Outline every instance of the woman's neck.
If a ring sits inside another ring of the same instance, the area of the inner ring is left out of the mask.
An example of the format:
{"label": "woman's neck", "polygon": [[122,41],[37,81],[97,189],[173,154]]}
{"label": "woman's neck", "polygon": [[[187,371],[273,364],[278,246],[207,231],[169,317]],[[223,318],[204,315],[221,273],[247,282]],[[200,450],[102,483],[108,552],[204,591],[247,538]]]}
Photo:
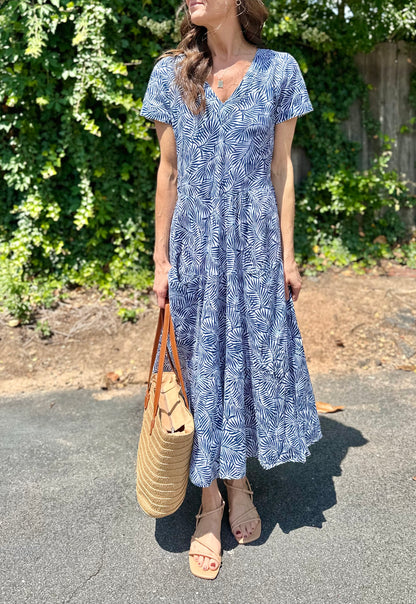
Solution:
{"label": "woman's neck", "polygon": [[207,27],[208,35],[208,45],[214,59],[218,59],[222,62],[226,62],[235,57],[243,57],[251,52],[252,45],[246,41],[242,33],[240,25],[237,19],[229,20],[227,19],[214,28]]}

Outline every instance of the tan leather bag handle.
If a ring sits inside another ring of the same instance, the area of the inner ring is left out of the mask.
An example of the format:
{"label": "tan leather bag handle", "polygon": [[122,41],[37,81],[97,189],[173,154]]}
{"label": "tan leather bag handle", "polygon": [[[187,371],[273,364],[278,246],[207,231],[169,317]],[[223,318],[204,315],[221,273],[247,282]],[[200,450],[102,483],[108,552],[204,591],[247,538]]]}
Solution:
{"label": "tan leather bag handle", "polygon": [[[170,363],[178,378],[182,391],[186,407],[189,409],[189,405],[184,385],[174,332],[174,328],[170,312],[170,307],[169,302],[165,302],[165,308],[160,308],[159,317],[152,354],[148,383],[145,399],[145,409],[147,409],[150,393],[150,382],[157,351],[160,335],[162,328],[162,339],[161,343],[158,369],[156,381],[153,417],[151,424],[150,435],[152,432],[159,406],[159,400],[162,382],[163,369],[166,352],[168,353]],[[176,369],[172,362],[167,346],[168,337],[170,337],[171,345]]]}
{"label": "tan leather bag handle", "polygon": [[158,345],[161,331],[163,323],[163,316],[162,309],[160,309],[157,327],[156,332],[151,359],[151,362],[149,371],[149,375],[147,383],[147,388],[145,397],[144,406],[145,410],[147,409],[150,393],[150,382],[152,374],[152,371],[154,364],[156,358]]}

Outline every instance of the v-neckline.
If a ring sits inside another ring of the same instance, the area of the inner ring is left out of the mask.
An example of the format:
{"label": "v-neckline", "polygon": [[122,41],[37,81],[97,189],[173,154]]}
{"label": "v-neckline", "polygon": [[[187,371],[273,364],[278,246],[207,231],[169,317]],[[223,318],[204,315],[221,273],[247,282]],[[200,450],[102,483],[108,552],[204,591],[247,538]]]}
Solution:
{"label": "v-neckline", "polygon": [[205,87],[209,89],[218,102],[223,106],[227,104],[234,96],[241,87],[249,74],[251,72],[261,48],[258,47],[254,56],[248,68],[240,82],[228,98],[223,102],[217,95],[211,85],[210,86],[206,80],[204,83]]}

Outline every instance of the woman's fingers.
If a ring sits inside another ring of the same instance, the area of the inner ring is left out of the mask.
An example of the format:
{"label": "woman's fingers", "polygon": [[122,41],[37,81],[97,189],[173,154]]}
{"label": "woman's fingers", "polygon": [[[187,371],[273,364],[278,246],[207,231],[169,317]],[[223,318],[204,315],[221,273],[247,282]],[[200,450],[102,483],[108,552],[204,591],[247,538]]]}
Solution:
{"label": "woman's fingers", "polygon": [[285,271],[284,279],[285,287],[285,291],[286,301],[289,300],[290,294],[291,290],[293,302],[298,299],[302,284],[302,281],[298,270],[296,265],[292,266],[289,270]]}
{"label": "woman's fingers", "polygon": [[292,294],[293,301],[296,301],[298,299],[301,288],[301,284],[299,282],[299,284],[295,286],[296,285],[291,286]]}
{"label": "woman's fingers", "polygon": [[153,289],[156,295],[157,303],[160,308],[164,308],[166,301],[168,297],[168,275],[171,265],[165,265],[161,266],[156,266],[154,282]]}
{"label": "woman's fingers", "polygon": [[301,282],[297,280],[295,281],[288,279],[289,280],[285,280],[285,290],[286,300],[289,300],[289,287],[292,294],[292,298],[294,302],[298,299],[301,288]]}
{"label": "woman's fingers", "polygon": [[157,299],[157,301],[159,308],[165,308],[166,298],[164,297],[158,296]]}
{"label": "woman's fingers", "polygon": [[289,295],[289,284],[287,280],[285,278],[285,283],[284,281],[285,287],[285,295],[286,301],[288,301],[290,296]]}
{"label": "woman's fingers", "polygon": [[157,300],[157,303],[160,308],[164,308],[166,302],[168,298],[168,289],[166,288],[159,289],[157,290],[154,288]]}

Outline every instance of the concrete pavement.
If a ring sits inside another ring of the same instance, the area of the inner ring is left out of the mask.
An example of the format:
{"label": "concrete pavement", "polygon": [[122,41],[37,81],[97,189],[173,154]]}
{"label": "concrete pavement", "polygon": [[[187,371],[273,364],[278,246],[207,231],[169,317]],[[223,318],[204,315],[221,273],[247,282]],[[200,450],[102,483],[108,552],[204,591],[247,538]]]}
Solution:
{"label": "concrete pavement", "polygon": [[144,515],[138,506],[135,493],[135,463],[144,391],[139,389],[136,396],[116,396],[110,400],[95,400],[93,391],[65,391],[7,397],[0,400],[1,521],[0,558],[0,601],[9,604],[128,604],[169,602],[173,604],[236,604],[242,602],[300,604],[411,604],[416,601],[414,580],[415,552],[415,438],[416,374],[396,371],[360,376],[312,376],[316,399],[346,406],[344,412],[320,417],[325,438],[311,446],[311,455],[305,464],[288,463],[266,472],[253,460],[248,461],[248,474],[255,491],[255,502],[262,517],[263,533],[259,541],[247,546],[237,546],[223,517],[223,567],[213,583],[195,578],[189,572],[187,552],[199,503],[199,490],[190,484],[185,502],[176,515],[156,521]]}

